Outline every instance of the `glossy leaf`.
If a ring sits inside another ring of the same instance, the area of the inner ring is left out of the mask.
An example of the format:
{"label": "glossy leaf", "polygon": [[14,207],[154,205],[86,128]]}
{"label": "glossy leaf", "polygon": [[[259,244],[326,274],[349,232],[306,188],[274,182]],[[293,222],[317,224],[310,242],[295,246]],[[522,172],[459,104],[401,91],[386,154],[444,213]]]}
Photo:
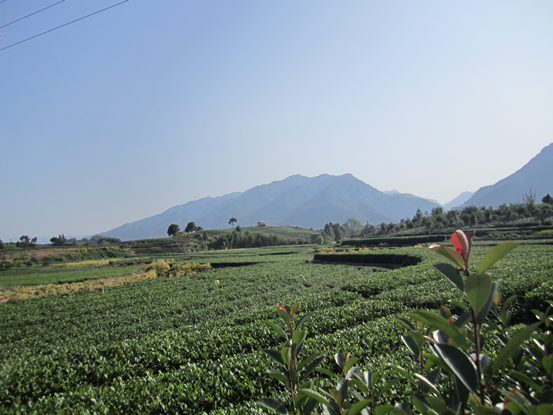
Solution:
{"label": "glossy leaf", "polygon": [[477,313],[482,309],[488,300],[490,293],[492,289],[492,282],[491,277],[484,275],[468,275],[465,280],[465,293],[470,304],[474,311]]}
{"label": "glossy leaf", "polygon": [[458,273],[456,268],[450,264],[446,263],[439,263],[433,265],[433,267],[455,285],[459,290],[464,291],[464,284],[462,276]]}
{"label": "glossy leaf", "polygon": [[348,373],[353,366],[354,365],[359,361],[359,358],[354,357],[350,357],[344,366],[344,372]]}
{"label": "glossy leaf", "polygon": [[263,352],[273,359],[273,360],[282,365],[284,364],[281,353],[273,350],[263,350]]}
{"label": "glossy leaf", "polygon": [[[302,375],[302,380],[306,380],[308,377],[314,370],[319,369],[318,367],[324,359],[324,356],[320,356],[316,358],[305,368],[305,370]],[[332,372],[330,372],[331,374],[332,376]],[[323,373],[325,372],[320,372]]]}
{"label": "glossy leaf", "polygon": [[302,389],[298,391],[298,393],[306,395],[314,399],[318,402],[328,407],[331,407],[331,404],[326,397],[321,394],[318,392],[311,389]]}
{"label": "glossy leaf", "polygon": [[482,325],[486,319],[491,308],[494,302],[494,299],[496,296],[498,288],[498,283],[493,281],[491,291],[489,295],[488,299],[482,308],[478,313],[477,317],[477,321],[478,325]]}
{"label": "glossy leaf", "polygon": [[372,400],[371,399],[367,399],[365,400],[359,401],[352,405],[350,409],[348,410],[347,415],[355,415],[359,414],[362,410],[366,408],[371,404]]}
{"label": "glossy leaf", "polygon": [[291,308],[289,313],[290,317],[293,317],[295,313],[296,313],[299,308],[301,303],[299,302],[294,304],[293,304]]}
{"label": "glossy leaf", "polygon": [[262,398],[257,401],[257,403],[279,414],[286,415],[288,414],[286,407],[281,403],[271,398]]}
{"label": "glossy leaf", "polygon": [[321,355],[317,352],[313,352],[302,360],[298,365],[298,370],[301,370],[304,366],[308,365],[311,361],[317,357],[318,357]]}
{"label": "glossy leaf", "polygon": [[280,352],[282,359],[283,363],[287,365],[289,365],[291,361],[291,348],[289,347],[283,347]]}
{"label": "glossy leaf", "polygon": [[384,415],[389,413],[390,411],[394,410],[394,407],[391,405],[383,405],[376,408],[375,409],[374,414],[377,415]]}
{"label": "glossy leaf", "polygon": [[416,319],[425,323],[435,328],[444,332],[450,337],[459,345],[464,349],[469,348],[465,337],[457,327],[451,322],[436,314],[430,312],[422,311],[417,311],[409,314],[410,317]]}
{"label": "glossy leaf", "polygon": [[287,387],[289,384],[289,380],[286,374],[281,372],[277,370],[269,370],[265,372],[270,376],[277,380]]}
{"label": "glossy leaf", "polygon": [[303,315],[295,326],[297,329],[301,329],[302,326],[305,322],[310,317],[312,313],[310,312],[307,313]]}
{"label": "glossy leaf", "polygon": [[405,345],[409,348],[416,358],[418,358],[420,354],[420,349],[413,337],[409,336],[402,336],[402,339]]}
{"label": "glossy leaf", "polygon": [[474,365],[467,355],[457,348],[453,346],[445,344],[436,344],[433,346],[439,355],[446,363],[453,372],[473,394],[478,394],[478,380],[475,366]]}
{"label": "glossy leaf", "polygon": [[286,326],[289,326],[290,322],[290,317],[288,313],[282,309],[281,308],[277,308],[277,313],[282,320],[286,323]]}
{"label": "glossy leaf", "polygon": [[284,338],[284,340],[287,340],[287,336],[283,329],[275,323],[272,321],[264,321],[264,323],[268,326],[273,329],[274,332]]}
{"label": "glossy leaf", "polygon": [[483,406],[477,406],[473,408],[475,415],[498,415],[496,411],[489,407]]}
{"label": "glossy leaf", "polygon": [[500,244],[491,249],[485,256],[481,262],[478,270],[478,274],[483,274],[492,266],[520,244],[520,242],[509,241]]}
{"label": "glossy leaf", "polygon": [[292,342],[295,344],[301,344],[305,339],[307,335],[307,331],[303,330],[295,330],[292,335]]}
{"label": "glossy leaf", "polygon": [[513,355],[517,351],[519,347],[524,341],[530,337],[535,330],[542,323],[535,323],[519,330],[514,334],[509,342],[502,348],[501,348],[494,361],[492,367],[492,374],[495,374],[506,363],[507,359]]}
{"label": "glossy leaf", "polygon": [[455,250],[449,247],[442,246],[438,245],[433,245],[428,248],[434,251],[448,259],[460,267],[464,269],[464,261],[461,255]]}

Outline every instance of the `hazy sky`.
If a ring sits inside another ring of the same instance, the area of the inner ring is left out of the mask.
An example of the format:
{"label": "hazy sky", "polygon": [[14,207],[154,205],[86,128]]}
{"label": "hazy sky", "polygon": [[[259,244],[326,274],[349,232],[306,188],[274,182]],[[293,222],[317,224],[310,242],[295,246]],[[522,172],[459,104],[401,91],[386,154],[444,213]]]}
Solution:
{"label": "hazy sky", "polygon": [[[0,237],[5,241],[17,236],[89,235],[158,213],[187,201],[239,191],[297,174],[306,176],[351,174],[382,191],[394,189],[446,203],[461,193],[494,183],[517,170],[553,140],[553,1],[386,1],[130,0],[122,5],[0,52]],[[91,1],[67,0],[45,11],[1,29],[0,49],[120,1]],[[6,0],[0,3],[0,27],[60,0]]]}

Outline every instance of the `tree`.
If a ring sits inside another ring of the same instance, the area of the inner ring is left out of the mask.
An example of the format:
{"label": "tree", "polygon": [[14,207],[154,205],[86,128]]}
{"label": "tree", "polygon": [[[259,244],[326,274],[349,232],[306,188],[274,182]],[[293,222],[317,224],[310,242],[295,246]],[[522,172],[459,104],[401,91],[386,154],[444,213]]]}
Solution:
{"label": "tree", "polygon": [[363,229],[363,225],[362,222],[354,218],[349,218],[343,226],[342,224],[342,226],[346,233],[348,237],[354,237],[359,236],[359,235]]}
{"label": "tree", "polygon": [[201,226],[196,226],[195,230],[196,232],[200,232],[203,231],[203,227]]}
{"label": "tree", "polygon": [[196,231],[197,229],[195,222],[194,223],[193,221],[188,223],[185,229],[185,232],[188,233]]}
{"label": "tree", "polygon": [[238,219],[234,217],[232,217],[230,218],[228,223],[232,225],[234,228],[234,224],[238,222]]}
{"label": "tree", "polygon": [[19,247],[25,247],[23,248],[35,246],[37,242],[37,237],[35,237],[32,239],[30,239],[28,235],[23,235],[20,237],[20,241],[16,242],[16,246]]}
{"label": "tree", "polygon": [[241,228],[239,224],[236,228],[237,233],[238,232],[241,232]]}
{"label": "tree", "polygon": [[50,239],[50,242],[55,246],[61,246],[65,245],[66,241],[64,234],[62,234],[57,237],[55,237],[55,236]]}
{"label": "tree", "polygon": [[1,239],[0,240],[0,249],[3,249],[4,247],[4,245]]}
{"label": "tree", "polygon": [[167,232],[169,236],[176,236],[180,230],[180,228],[178,224],[173,224],[169,225]]}
{"label": "tree", "polygon": [[547,194],[546,196],[542,198],[542,203],[546,203],[550,205],[553,205],[553,197],[550,196],[550,194]]}

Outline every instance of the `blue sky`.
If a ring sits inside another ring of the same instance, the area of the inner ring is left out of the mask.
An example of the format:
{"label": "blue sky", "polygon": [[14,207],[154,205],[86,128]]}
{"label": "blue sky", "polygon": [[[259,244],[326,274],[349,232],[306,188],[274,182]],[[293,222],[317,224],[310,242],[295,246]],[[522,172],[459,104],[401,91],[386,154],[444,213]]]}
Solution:
{"label": "blue sky", "polygon": [[[316,1],[130,0],[122,5],[0,52],[0,237],[5,241],[17,236],[90,235],[161,212],[173,206],[208,196],[218,196],[299,174],[307,176],[351,174],[382,191],[394,189],[446,203],[464,191],[491,184],[518,170],[553,139],[553,1]],[[2,29],[1,48],[118,2],[66,0],[50,9]],[[0,26],[60,0],[6,0],[0,4]]]}

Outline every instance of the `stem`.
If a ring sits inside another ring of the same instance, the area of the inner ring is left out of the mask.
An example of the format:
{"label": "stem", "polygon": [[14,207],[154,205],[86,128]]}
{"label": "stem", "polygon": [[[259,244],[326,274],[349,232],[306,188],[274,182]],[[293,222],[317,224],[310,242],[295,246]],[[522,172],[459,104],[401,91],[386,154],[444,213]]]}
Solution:
{"label": "stem", "polygon": [[482,375],[480,359],[480,339],[478,325],[477,316],[475,312],[471,307],[472,316],[474,332],[475,340],[476,363],[477,372],[479,387],[479,394],[481,402],[480,403],[482,406],[484,403],[484,388],[482,382]]}

